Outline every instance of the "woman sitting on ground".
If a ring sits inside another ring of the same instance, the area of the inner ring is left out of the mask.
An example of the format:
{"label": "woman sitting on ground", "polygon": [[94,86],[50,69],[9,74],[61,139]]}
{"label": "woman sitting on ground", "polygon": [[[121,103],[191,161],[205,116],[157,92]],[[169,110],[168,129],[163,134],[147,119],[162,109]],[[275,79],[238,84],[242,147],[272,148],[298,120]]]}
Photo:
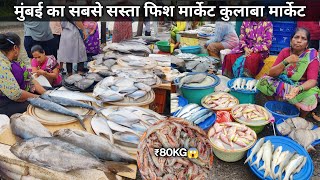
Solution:
{"label": "woman sitting on ground", "polygon": [[220,51],[224,49],[231,49],[235,48],[238,44],[239,43],[239,39],[236,33],[235,28],[231,22],[226,22],[218,21],[220,22],[216,22],[215,31],[213,38],[206,42],[205,47],[207,49],[210,56],[220,59]]}
{"label": "woman sitting on ground", "polygon": [[319,93],[319,89],[317,86],[317,82],[319,67],[319,62],[316,49],[308,49],[308,45],[310,41],[310,34],[308,30],[304,28],[297,28],[291,39],[290,48],[283,49],[279,54],[273,66],[269,71],[269,75],[262,78],[257,85],[257,88],[270,99],[276,96],[285,99],[290,103],[295,105],[300,111],[300,117],[305,118],[310,111],[314,110],[317,106],[317,97]]}
{"label": "woman sitting on ground", "polygon": [[61,85],[62,79],[62,77],[59,72],[59,64],[54,56],[46,56],[44,49],[39,45],[36,45],[31,48],[31,52],[33,56],[32,62],[31,63],[32,69],[32,73],[34,73],[36,77],[40,76],[41,75],[45,77],[50,83],[53,87],[55,87]]}
{"label": "woman sitting on ground", "polygon": [[247,77],[255,77],[259,73],[262,68],[264,64],[263,60],[269,56],[269,50],[272,43],[273,27],[271,21],[256,21],[254,18],[252,21],[250,20],[243,21],[241,28],[240,39],[239,45],[236,48],[232,49],[231,53],[225,56],[224,61],[222,67],[222,74],[230,78],[246,76]]}
{"label": "woman sitting on ground", "polygon": [[26,111],[29,104],[27,100],[29,98],[39,97],[34,93],[40,94],[44,94],[45,90],[37,81],[33,80],[31,75],[26,68],[22,62],[17,61],[20,51],[20,46],[21,42],[20,38],[17,34],[13,33],[8,33],[4,34],[0,34],[0,114],[5,114],[9,116],[16,113],[22,113]]}

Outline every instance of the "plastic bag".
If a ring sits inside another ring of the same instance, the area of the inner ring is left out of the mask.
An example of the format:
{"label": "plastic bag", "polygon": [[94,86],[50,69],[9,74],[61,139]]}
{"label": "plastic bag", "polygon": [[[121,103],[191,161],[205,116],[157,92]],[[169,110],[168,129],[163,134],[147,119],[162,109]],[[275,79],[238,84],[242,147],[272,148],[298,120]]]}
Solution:
{"label": "plastic bag", "polygon": [[220,123],[227,122],[232,122],[233,120],[233,119],[230,112],[228,111],[217,111],[216,114],[217,117],[216,122]]}

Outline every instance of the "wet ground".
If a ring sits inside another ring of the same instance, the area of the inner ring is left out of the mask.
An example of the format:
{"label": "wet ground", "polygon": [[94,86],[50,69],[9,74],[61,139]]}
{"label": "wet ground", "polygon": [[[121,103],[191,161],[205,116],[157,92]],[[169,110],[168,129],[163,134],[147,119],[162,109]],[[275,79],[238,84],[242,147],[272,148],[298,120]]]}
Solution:
{"label": "wet ground", "polygon": [[[224,162],[215,157],[214,161],[214,165],[212,179],[225,180],[254,180],[258,179],[251,171],[248,165],[243,165],[244,159],[237,162],[231,163]],[[310,152],[310,155],[313,161],[314,167],[314,172],[312,180],[320,180],[320,144],[315,147],[318,151]],[[23,46],[23,30],[22,26],[18,27],[14,26],[14,27],[10,26],[4,28],[0,26],[0,33],[9,32],[13,32],[17,33],[21,37]],[[258,134],[259,138],[261,137],[273,135],[273,129],[271,125],[268,125],[260,134]],[[258,94],[256,97],[256,104],[264,106],[265,102],[267,101],[262,95]],[[22,45],[21,52],[21,58],[27,62],[29,61]],[[320,123],[315,122],[310,116],[306,119],[312,122],[319,126],[320,126]],[[318,106],[315,112],[320,116],[320,106]],[[160,35],[161,39],[167,39],[168,34],[164,35]],[[137,178],[137,179],[141,179],[139,172]]]}

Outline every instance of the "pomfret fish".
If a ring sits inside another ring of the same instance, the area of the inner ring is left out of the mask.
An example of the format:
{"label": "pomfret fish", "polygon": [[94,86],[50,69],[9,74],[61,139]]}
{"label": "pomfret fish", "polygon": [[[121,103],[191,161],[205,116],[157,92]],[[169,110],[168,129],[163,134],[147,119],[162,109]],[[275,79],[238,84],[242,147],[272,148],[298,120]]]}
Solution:
{"label": "pomfret fish", "polygon": [[105,102],[109,102],[120,101],[124,99],[124,95],[117,92],[110,90],[105,91],[102,95],[101,93],[99,96],[102,100],[100,101]]}
{"label": "pomfret fish", "polygon": [[132,143],[133,144],[138,145],[140,141],[140,137],[132,133],[126,132],[118,132],[114,133],[114,136],[116,140],[128,143]]}
{"label": "pomfret fish", "polygon": [[104,79],[98,74],[96,73],[90,73],[86,75],[86,79],[90,79],[96,81],[94,82],[99,82]]}
{"label": "pomfret fish", "polygon": [[108,120],[110,120],[119,124],[127,122],[134,123],[136,123],[140,121],[140,117],[133,113],[129,111],[125,110],[121,110],[113,112],[106,116]]}
{"label": "pomfret fish", "polygon": [[92,129],[94,130],[95,134],[100,135],[100,134],[107,135],[109,139],[112,144],[114,143],[114,139],[112,131],[109,126],[106,119],[102,116],[95,115],[92,119],[91,122]]}
{"label": "pomfret fish", "polygon": [[94,81],[95,80],[85,78],[81,79],[81,80],[74,83],[74,86],[78,87],[79,89],[84,90],[88,89],[94,82]]}
{"label": "pomfret fish", "polygon": [[132,163],[137,161],[133,158],[126,152],[113,145],[109,140],[93,134],[86,132],[78,130],[72,129],[61,129],[55,132],[54,131],[54,136],[60,139],[61,140],[69,143],[79,147],[93,154],[99,158],[103,160],[107,160],[119,162],[125,162]]}
{"label": "pomfret fish", "polygon": [[38,121],[31,116],[27,115],[23,115],[23,114],[18,113],[16,114],[15,114],[10,117],[11,121],[10,125],[13,132],[16,135],[23,139],[28,139],[36,137],[50,137],[52,136],[50,131],[46,128]]}
{"label": "pomfret fish", "polygon": [[252,159],[254,155],[258,152],[264,143],[265,138],[261,138],[254,146],[251,151],[250,155],[249,156],[245,161],[244,164],[250,161],[250,163],[252,163]]}
{"label": "pomfret fish", "polygon": [[128,86],[126,87],[120,87],[116,90],[120,93],[129,93],[127,94],[133,93],[139,90],[138,89],[138,88],[134,86]]}
{"label": "pomfret fish", "polygon": [[70,85],[72,85],[76,82],[81,81],[79,80],[83,79],[83,76],[82,76],[78,74],[74,74],[70,76],[65,79],[65,82]]}
{"label": "pomfret fish", "polygon": [[137,132],[144,133],[147,129],[148,128],[143,125],[139,123],[136,123],[131,125],[131,129]]}
{"label": "pomfret fish", "polygon": [[128,64],[129,66],[142,67],[146,66],[147,64],[145,62],[139,61],[129,61]]}
{"label": "pomfret fish", "polygon": [[139,83],[134,83],[134,86],[144,91],[149,92],[153,89],[149,86],[143,83],[137,82]]}
{"label": "pomfret fish", "polygon": [[39,166],[51,169],[56,171],[63,172],[67,172],[76,170],[97,169],[104,171],[109,178],[110,172],[117,173],[122,171],[127,172],[133,171],[131,169],[118,162],[100,162],[98,158],[81,148],[60,140],[56,138],[40,138],[38,137],[27,140],[19,141],[15,145],[11,146],[10,151],[16,156],[21,159]]}
{"label": "pomfret fish", "polygon": [[111,69],[111,68],[114,64],[115,66],[116,60],[113,60],[117,58],[115,58],[111,59],[108,59],[103,62],[103,64],[107,67],[109,68],[107,69]]}
{"label": "pomfret fish", "polygon": [[185,84],[196,83],[200,83],[206,79],[207,75],[204,73],[198,73],[194,75],[189,75],[181,79],[179,86],[180,88]]}
{"label": "pomfret fish", "polygon": [[101,71],[97,72],[100,76],[107,77],[116,75],[114,74],[116,73],[107,70],[99,70]]}
{"label": "pomfret fish", "polygon": [[128,95],[130,97],[134,99],[135,100],[139,99],[143,97],[147,94],[147,92],[142,90],[138,90]]}
{"label": "pomfret fish", "polygon": [[30,103],[32,105],[39,108],[44,109],[44,110],[53,112],[69,116],[74,117],[78,119],[82,127],[86,130],[85,126],[83,120],[84,122],[85,117],[75,113],[64,107],[60,105],[50,101],[39,98],[29,98],[28,100]]}
{"label": "pomfret fish", "polygon": [[46,94],[43,94],[39,97],[41,98],[45,100],[46,100],[59,104],[63,106],[72,107],[79,107],[87,109],[94,110],[95,112],[99,112],[99,110],[94,107],[82,102],[73,100],[67,98],[51,96]]}

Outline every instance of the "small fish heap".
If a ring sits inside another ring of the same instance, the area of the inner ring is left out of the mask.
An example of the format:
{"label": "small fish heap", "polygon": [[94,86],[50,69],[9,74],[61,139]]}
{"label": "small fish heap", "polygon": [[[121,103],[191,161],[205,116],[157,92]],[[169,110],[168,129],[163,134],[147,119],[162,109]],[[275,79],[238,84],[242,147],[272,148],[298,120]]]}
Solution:
{"label": "small fish heap", "polygon": [[87,89],[92,85],[95,83],[93,82],[98,82],[102,80],[103,79],[99,74],[93,73],[89,73],[85,76],[82,76],[78,74],[75,74],[70,76],[65,79],[65,82],[69,85],[73,85],[78,88],[82,90],[86,90]]}
{"label": "small fish heap", "polygon": [[202,107],[197,104],[192,104],[194,103],[184,106],[176,115],[175,113],[175,117],[183,118],[191,123],[198,125],[202,122],[204,122],[207,118],[211,117],[214,113],[210,110]]}
{"label": "small fish heap", "polygon": [[296,117],[294,118],[290,118],[279,124],[277,124],[277,128],[279,132],[283,135],[287,135],[294,140],[304,147],[307,150],[315,150],[313,146],[311,144],[315,141],[319,139],[320,139],[320,130],[319,128],[313,129],[314,125],[313,123],[309,122],[304,119],[300,117]]}
{"label": "small fish heap", "polygon": [[256,91],[257,80],[253,79],[254,80],[249,80],[247,81],[246,79],[242,78],[238,78],[236,79],[235,79],[231,87],[231,89],[236,90],[240,90],[252,92],[256,92],[257,90]]}
{"label": "small fish heap", "polygon": [[[138,149],[137,163],[143,179],[177,179],[181,180],[194,179],[209,179],[209,173],[213,166],[213,159],[212,148],[208,140],[204,131],[179,118],[170,118],[166,120],[162,120],[151,126],[141,139]],[[184,157],[160,157],[155,155],[155,148],[183,148],[189,149],[191,147],[196,147],[200,155],[196,159]]]}
{"label": "small fish heap", "polygon": [[234,118],[238,120],[246,122],[259,121],[268,121],[269,119],[269,115],[266,109],[258,105],[250,104],[245,104],[247,105],[242,104],[241,105],[237,105],[237,106],[233,108],[231,112]]}
{"label": "small fish heap", "polygon": [[[299,173],[306,163],[307,157],[301,155],[295,152],[286,151],[282,151],[283,147],[282,146],[274,147],[269,139],[266,143],[264,138],[261,138],[255,145],[251,150],[251,153],[245,161],[245,163],[250,162],[250,166],[257,166],[258,170],[264,170],[264,178],[268,177],[268,176],[272,179],[282,179],[283,174],[285,171],[285,175],[283,180],[287,180],[292,179],[294,174]],[[264,164],[259,168],[261,159],[263,160]],[[255,162],[252,162],[254,155],[256,158]],[[278,165],[278,171],[276,172],[275,170]]]}
{"label": "small fish heap", "polygon": [[181,109],[183,107],[179,106],[179,99],[178,94],[174,93],[171,93],[171,99],[170,103],[171,101],[171,107],[170,105],[171,111],[169,112],[173,113]]}
{"label": "small fish heap", "polygon": [[100,98],[102,102],[114,102],[124,100],[125,97],[129,97],[133,99],[133,100],[137,100],[145,96],[149,92],[153,89],[149,86],[143,83],[137,82],[133,79],[127,78],[117,77],[109,76],[111,77],[107,77],[101,81],[94,87],[93,94],[94,97],[98,97]]}
{"label": "small fish heap", "polygon": [[238,99],[237,99],[233,96],[227,93],[221,92],[216,92],[218,93],[214,93],[206,97],[203,102],[203,105],[214,110],[219,110],[230,109],[239,103]]}
{"label": "small fish heap", "polygon": [[97,135],[107,135],[112,143],[115,142],[122,145],[130,147],[134,147],[136,148],[139,143],[139,140],[142,135],[151,125],[164,118],[164,117],[155,112],[151,110],[139,107],[132,106],[122,107],[116,107],[114,106],[101,110],[102,116],[96,116],[92,118],[91,124],[92,128]]}
{"label": "small fish heap", "polygon": [[143,83],[149,86],[153,86],[157,85],[157,82],[159,78],[155,75],[153,71],[140,69],[129,70],[127,69],[116,69],[112,71],[119,77],[134,79],[137,82]]}
{"label": "small fish heap", "polygon": [[257,138],[256,134],[253,130],[242,124],[237,123],[233,122],[226,122],[224,123],[215,123],[213,127],[209,130],[208,136],[210,140],[215,146],[224,150],[237,150],[245,148],[253,144]]}

